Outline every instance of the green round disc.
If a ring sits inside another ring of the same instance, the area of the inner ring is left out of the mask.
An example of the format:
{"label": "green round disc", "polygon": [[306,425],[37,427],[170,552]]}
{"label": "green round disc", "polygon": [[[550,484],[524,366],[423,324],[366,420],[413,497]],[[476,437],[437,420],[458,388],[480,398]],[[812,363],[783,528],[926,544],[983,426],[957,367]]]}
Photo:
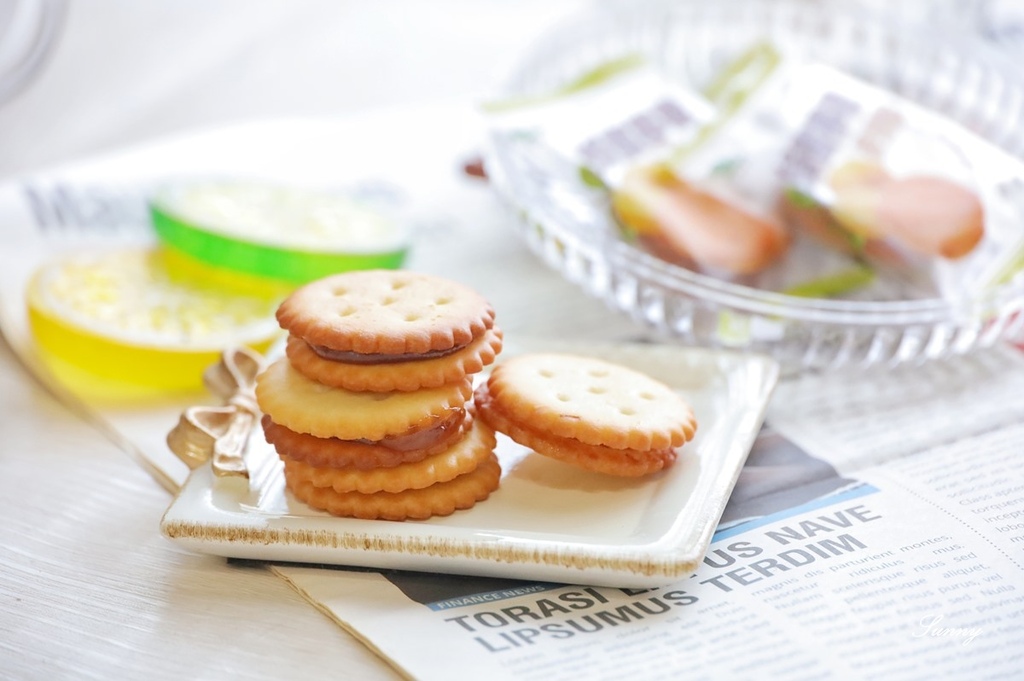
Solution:
{"label": "green round disc", "polygon": [[400,221],[344,195],[254,182],[211,181],[172,187],[156,195],[148,204],[156,234],[166,245],[211,265],[249,274],[299,284],[342,271],[401,267],[408,250],[408,233]]}

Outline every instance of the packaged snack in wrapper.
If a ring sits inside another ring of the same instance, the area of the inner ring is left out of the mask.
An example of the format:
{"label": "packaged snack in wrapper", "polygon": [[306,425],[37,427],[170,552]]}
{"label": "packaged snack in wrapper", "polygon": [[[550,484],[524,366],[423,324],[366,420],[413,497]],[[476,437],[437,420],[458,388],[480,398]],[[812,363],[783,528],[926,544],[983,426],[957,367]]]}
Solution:
{"label": "packaged snack in wrapper", "polygon": [[694,270],[764,289],[799,295],[888,299],[960,296],[996,284],[1019,269],[1024,233],[1018,187],[1024,174],[1019,162],[964,128],[939,115],[835,69],[787,55],[770,45],[759,43],[731,63],[700,93],[668,80],[656,68],[638,61],[606,71],[602,79],[585,78],[548,100],[531,102],[514,115],[496,119],[506,134],[531,134],[582,168],[585,176],[607,186],[612,211],[625,236],[659,257]]}
{"label": "packaged snack in wrapper", "polygon": [[701,93],[667,80],[652,64],[633,56],[604,64],[548,96],[488,105],[493,131],[500,135],[527,136],[545,150],[577,165],[585,181],[609,189],[613,210],[623,225],[626,235],[661,258],[690,267],[721,272],[727,275],[752,273],[769,265],[787,245],[787,235],[776,219],[765,219],[682,178],[664,163],[680,150],[700,147],[721,115],[714,103]]}
{"label": "packaged snack in wrapper", "polygon": [[1021,173],[1020,165],[989,144],[944,117],[830,67],[787,57],[769,45],[758,45],[726,71],[712,88],[729,88],[730,81],[754,84],[738,98],[739,106],[724,109],[702,146],[674,154],[673,171],[699,183],[717,175],[730,192],[756,197],[760,211],[773,211],[792,231],[794,246],[783,266],[776,267],[757,283],[762,287],[805,295],[849,294],[856,285],[869,285],[860,295],[876,299],[958,296],[991,284],[1000,261],[1020,247],[1021,228],[997,218],[995,188]]}
{"label": "packaged snack in wrapper", "polygon": [[950,119],[826,65],[805,62],[765,44],[755,46],[721,74],[708,91],[721,114],[700,146],[673,154],[673,171],[701,183],[714,176],[734,196],[754,197],[758,211],[774,213],[792,231],[793,245],[785,260],[759,278],[758,286],[800,295],[845,295],[876,299],[957,297],[992,286],[1011,272],[1024,244],[1021,203],[1013,201],[1011,188],[1024,174],[1022,164]]}
{"label": "packaged snack in wrapper", "polygon": [[672,150],[692,144],[717,114],[714,107],[701,94],[671,82],[640,56],[628,55],[620,59],[602,64],[548,95],[520,99],[493,101],[484,105],[492,132],[499,135],[526,137],[543,145],[545,149],[577,165],[586,181],[610,187],[618,186],[633,167],[662,159]]}
{"label": "packaged snack in wrapper", "polygon": [[777,264],[791,248],[791,236],[776,207],[778,189],[775,169],[779,156],[770,136],[762,136],[759,126],[764,113],[773,114],[770,110],[758,112],[754,119],[740,114],[750,109],[751,96],[770,74],[777,61],[774,54],[752,50],[723,71],[700,95],[715,113],[691,141],[663,151],[654,163],[639,159],[626,175],[623,182],[612,187],[612,212],[626,233],[654,254],[677,264],[724,278],[752,283],[756,276]]}

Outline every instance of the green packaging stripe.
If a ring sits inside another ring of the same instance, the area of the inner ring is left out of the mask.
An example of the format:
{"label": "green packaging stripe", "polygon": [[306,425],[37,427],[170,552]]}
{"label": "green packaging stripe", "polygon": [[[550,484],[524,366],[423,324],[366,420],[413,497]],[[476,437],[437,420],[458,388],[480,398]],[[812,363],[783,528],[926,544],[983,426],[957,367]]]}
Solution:
{"label": "green packaging stripe", "polygon": [[181,220],[154,203],[150,205],[150,214],[155,231],[163,243],[207,264],[240,272],[296,284],[303,284],[338,272],[366,269],[398,269],[404,261],[408,251],[407,247],[371,253],[329,253],[286,248],[254,243],[228,237]]}

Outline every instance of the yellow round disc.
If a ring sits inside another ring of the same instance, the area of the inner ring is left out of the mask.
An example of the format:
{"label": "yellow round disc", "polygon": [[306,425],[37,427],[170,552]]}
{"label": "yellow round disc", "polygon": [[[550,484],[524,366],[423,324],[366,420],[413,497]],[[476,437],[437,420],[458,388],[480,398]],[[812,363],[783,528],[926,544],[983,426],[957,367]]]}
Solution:
{"label": "yellow round disc", "polygon": [[196,275],[182,277],[181,262],[168,263],[166,251],[144,248],[93,253],[77,253],[49,261],[35,272],[26,294],[31,331],[44,360],[64,379],[80,387],[100,389],[118,385],[169,391],[200,389],[203,371],[218,360],[223,349],[233,345],[244,345],[263,352],[280,334],[274,315],[282,292],[274,290],[242,292]]}

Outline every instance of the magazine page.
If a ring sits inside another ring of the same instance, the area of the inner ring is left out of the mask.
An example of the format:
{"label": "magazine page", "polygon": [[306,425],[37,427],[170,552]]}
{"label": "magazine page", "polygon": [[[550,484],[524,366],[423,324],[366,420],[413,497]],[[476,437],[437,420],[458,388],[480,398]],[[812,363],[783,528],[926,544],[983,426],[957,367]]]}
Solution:
{"label": "magazine page", "polygon": [[[1024,522],[1024,470],[1017,464],[1024,441],[1024,406],[1017,396],[1015,419],[1005,390],[977,391],[967,409],[955,399],[965,382],[982,381],[998,366],[1008,386],[1024,379],[1019,356],[1002,351],[968,359],[956,371],[942,364],[914,370],[931,378],[936,403],[949,402],[966,425],[962,435],[908,445],[882,411],[850,395],[844,408],[858,412],[879,446],[906,447],[906,455],[854,470],[834,467],[823,434],[815,449],[805,449],[770,425],[762,429],[703,563],[694,576],[658,589],[637,590],[559,585],[389,571],[379,573],[280,566],[274,568],[345,627],[357,631],[402,671],[421,679],[472,679],[485,669],[491,679],[646,678],[747,678],[773,675],[788,678],[874,678],[1013,678],[1024,663]],[[792,432],[815,433],[820,412],[776,398],[776,414]],[[917,393],[902,371],[878,376],[874,387],[880,394]],[[917,410],[920,430],[940,431],[949,413]],[[837,427],[831,451],[856,449]],[[801,389],[800,380],[780,385],[782,396]]]}

